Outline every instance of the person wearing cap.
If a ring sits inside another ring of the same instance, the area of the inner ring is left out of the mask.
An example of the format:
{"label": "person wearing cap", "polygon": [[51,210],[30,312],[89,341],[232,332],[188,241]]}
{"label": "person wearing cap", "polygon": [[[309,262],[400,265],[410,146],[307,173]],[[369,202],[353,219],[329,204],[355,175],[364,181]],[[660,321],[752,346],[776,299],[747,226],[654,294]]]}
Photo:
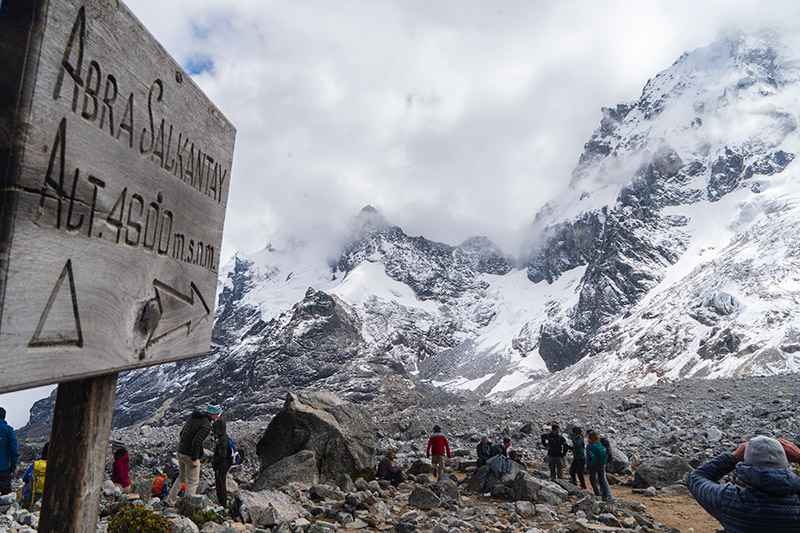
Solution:
{"label": "person wearing cap", "polygon": [[[791,471],[789,462],[800,463],[800,449],[792,443],[784,439],[775,439],[764,436],[757,436],[742,444],[732,453],[726,452],[705,463],[688,475],[687,484],[692,495],[705,510],[719,521],[727,533],[742,533],[757,532],[784,533],[800,531],[800,477]],[[729,483],[721,484],[720,479],[733,472],[739,485]]]}
{"label": "person wearing cap", "polygon": [[222,411],[221,407],[214,405],[208,405],[204,411],[196,411],[191,414],[189,419],[184,425],[181,431],[178,451],[179,473],[178,480],[173,483],[166,502],[173,506],[176,502],[182,485],[186,486],[185,496],[191,496],[196,494],[200,478],[201,462],[204,452],[203,443],[211,432],[213,422],[220,418]]}
{"label": "person wearing cap", "polygon": [[426,456],[431,459],[434,477],[438,479],[444,474],[445,464],[446,458],[451,458],[452,454],[450,450],[448,439],[444,435],[440,426],[436,424],[433,428],[433,432],[428,441],[426,449]]}

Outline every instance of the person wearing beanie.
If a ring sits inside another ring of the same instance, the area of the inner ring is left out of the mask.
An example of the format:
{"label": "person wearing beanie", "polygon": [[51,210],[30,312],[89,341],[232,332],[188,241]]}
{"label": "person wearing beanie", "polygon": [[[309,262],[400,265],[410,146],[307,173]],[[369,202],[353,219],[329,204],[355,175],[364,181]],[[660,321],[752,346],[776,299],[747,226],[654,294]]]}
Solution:
{"label": "person wearing beanie", "polygon": [[221,407],[214,405],[209,405],[202,411],[196,411],[191,414],[189,419],[184,425],[181,431],[178,450],[179,474],[178,478],[173,484],[167,498],[167,503],[173,506],[176,502],[182,485],[186,486],[185,496],[191,496],[195,494],[199,485],[201,465],[201,460],[204,453],[204,442],[211,432],[213,422],[220,418],[222,411]]}
{"label": "person wearing beanie", "polygon": [[[800,531],[800,477],[791,471],[790,463],[800,463],[800,448],[785,439],[775,439],[764,436],[756,436],[738,447],[733,453],[726,452],[706,462],[688,475],[687,484],[692,495],[705,510],[719,521],[727,533],[747,533],[754,532],[786,533]],[[721,478],[733,472],[738,484],[720,483]]]}

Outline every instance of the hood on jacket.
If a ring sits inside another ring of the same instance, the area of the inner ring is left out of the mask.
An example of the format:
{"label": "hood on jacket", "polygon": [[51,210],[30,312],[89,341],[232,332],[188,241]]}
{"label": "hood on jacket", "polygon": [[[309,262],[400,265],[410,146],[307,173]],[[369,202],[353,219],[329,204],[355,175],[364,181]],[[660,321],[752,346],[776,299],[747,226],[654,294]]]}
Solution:
{"label": "hood on jacket", "polygon": [[736,477],[752,489],[776,496],[786,496],[794,494],[800,494],[800,477],[788,469],[780,469],[758,468],[740,462],[736,467]]}
{"label": "hood on jacket", "polygon": [[190,417],[191,419],[195,419],[206,418],[210,420],[210,416],[206,413],[198,411],[193,411]]}

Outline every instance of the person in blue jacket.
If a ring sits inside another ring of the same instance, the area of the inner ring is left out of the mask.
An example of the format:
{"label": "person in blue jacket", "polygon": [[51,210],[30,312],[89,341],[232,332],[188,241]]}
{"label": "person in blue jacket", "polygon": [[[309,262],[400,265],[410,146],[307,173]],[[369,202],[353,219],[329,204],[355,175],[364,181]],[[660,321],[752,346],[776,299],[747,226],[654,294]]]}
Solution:
{"label": "person in blue jacket", "polygon": [[[702,465],[688,475],[687,484],[692,495],[705,510],[720,522],[726,533],[787,533],[800,531],[800,477],[791,471],[789,462],[800,462],[800,449],[792,443],[783,439],[778,440],[764,436],[757,436],[740,445],[734,453],[723,453]],[[721,484],[720,479],[733,472],[740,485],[729,483]]]}
{"label": "person in blue jacket", "polygon": [[6,421],[6,410],[0,406],[0,495],[5,495],[12,492],[11,483],[18,465],[19,458],[18,447],[15,431]]}

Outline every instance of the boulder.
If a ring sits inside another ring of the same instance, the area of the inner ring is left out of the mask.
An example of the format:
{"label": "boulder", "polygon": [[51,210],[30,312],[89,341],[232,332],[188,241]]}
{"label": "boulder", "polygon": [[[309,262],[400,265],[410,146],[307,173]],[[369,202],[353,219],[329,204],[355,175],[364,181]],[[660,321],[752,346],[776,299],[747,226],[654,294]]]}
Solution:
{"label": "boulder", "polygon": [[419,460],[415,460],[408,469],[408,473],[412,475],[427,474],[432,474],[433,470],[431,463],[427,461]]}
{"label": "boulder", "polygon": [[364,408],[343,401],[333,394],[324,392],[312,392],[299,394],[288,393],[282,409],[272,420],[257,445],[257,451],[261,464],[261,469],[265,470],[282,459],[294,455],[303,449],[315,452],[319,480],[335,482],[342,473],[354,476],[372,472],[375,464],[376,428]]}
{"label": "boulder", "polygon": [[612,455],[611,461],[606,465],[607,472],[614,474],[629,474],[631,470],[630,467],[630,462],[629,458],[625,452],[619,448],[615,440],[609,439],[611,447]]}
{"label": "boulder", "polygon": [[518,501],[528,501],[558,505],[567,499],[569,493],[557,483],[551,481],[537,478],[525,472],[520,472],[514,480],[512,486],[514,493],[514,499]]}
{"label": "boulder", "polygon": [[523,518],[529,518],[534,516],[536,511],[534,504],[529,501],[516,501],[514,505],[515,509],[515,512]]}
{"label": "boulder", "polygon": [[461,502],[460,494],[457,483],[453,480],[449,478],[442,478],[434,484],[432,488],[435,494],[444,502],[459,503]]}
{"label": "boulder", "polygon": [[693,469],[685,459],[675,456],[671,457],[661,457],[641,464],[635,473],[632,485],[636,488],[646,488],[652,486],[658,488],[662,488],[673,484],[683,480],[686,474]]}
{"label": "boulder", "polygon": [[643,407],[645,404],[643,400],[639,398],[635,397],[626,397],[622,399],[621,408],[624,411],[626,411]]}
{"label": "boulder", "polygon": [[433,491],[425,487],[417,486],[409,496],[409,506],[415,508],[425,510],[429,510],[437,508],[441,505],[441,500]]}
{"label": "boulder", "polygon": [[253,485],[254,490],[260,490],[268,488],[279,488],[293,482],[311,485],[316,484],[319,480],[316,455],[312,450],[302,450],[292,455],[283,458],[260,471]]}
{"label": "boulder", "polygon": [[467,483],[468,490],[478,493],[491,493],[496,484],[512,482],[520,472],[524,472],[527,467],[513,460],[509,460],[501,456],[495,456],[485,465],[476,470],[468,480]]}
{"label": "boulder", "polygon": [[273,527],[283,522],[288,522],[303,516],[304,512],[303,508],[292,501],[290,497],[283,493],[271,490],[255,492],[241,490],[237,500],[239,513],[245,523],[251,523],[257,527]]}
{"label": "boulder", "polygon": [[168,519],[170,523],[171,527],[171,533],[199,533],[199,529],[195,523],[190,519],[186,517],[182,516],[176,516]]}

